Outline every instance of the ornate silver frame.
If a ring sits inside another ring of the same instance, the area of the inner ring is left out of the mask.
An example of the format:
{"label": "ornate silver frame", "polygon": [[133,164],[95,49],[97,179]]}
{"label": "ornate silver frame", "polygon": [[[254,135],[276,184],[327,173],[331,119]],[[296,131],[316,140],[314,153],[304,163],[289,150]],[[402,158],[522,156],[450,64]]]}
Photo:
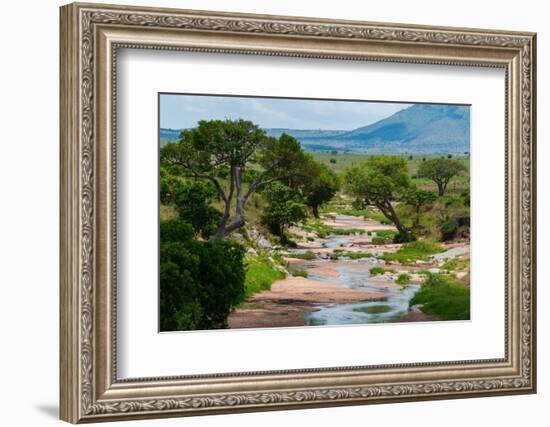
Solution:
{"label": "ornate silver frame", "polygon": [[[99,421],[390,402],[536,392],[535,290],[536,267],[535,104],[535,33],[526,33],[345,21],[89,4],[73,4],[61,7],[61,36],[60,133],[61,137],[60,336],[61,419],[74,423]],[[115,151],[116,53],[118,47],[344,59],[500,67],[506,69],[506,213],[506,332],[504,359],[262,372],[185,377],[118,380],[116,373],[116,264]]]}

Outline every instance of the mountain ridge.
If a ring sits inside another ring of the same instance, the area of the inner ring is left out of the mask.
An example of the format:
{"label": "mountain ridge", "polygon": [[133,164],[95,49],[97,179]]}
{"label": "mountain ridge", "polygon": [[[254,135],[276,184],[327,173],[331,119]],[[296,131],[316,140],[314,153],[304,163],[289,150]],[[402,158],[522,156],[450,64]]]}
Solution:
{"label": "mountain ridge", "polygon": [[[374,123],[351,130],[267,128],[263,130],[269,135],[276,137],[285,132],[299,140],[304,149],[312,151],[331,151],[335,150],[350,152],[376,154],[462,154],[470,151],[470,115],[469,106],[459,105],[433,104],[415,104]],[[160,135],[161,144],[178,138],[181,129],[160,128]]]}

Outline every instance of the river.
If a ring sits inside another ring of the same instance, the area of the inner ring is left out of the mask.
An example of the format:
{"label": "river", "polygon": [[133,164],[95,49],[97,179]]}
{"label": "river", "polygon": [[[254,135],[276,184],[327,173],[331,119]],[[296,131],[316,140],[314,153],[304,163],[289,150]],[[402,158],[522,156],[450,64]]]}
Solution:
{"label": "river", "polygon": [[[397,285],[389,278],[385,276],[378,276],[372,277],[369,271],[372,267],[383,266],[384,262],[374,258],[367,258],[359,260],[340,259],[331,261],[318,259],[295,264],[293,268],[307,271],[309,279],[321,282],[335,283],[342,287],[356,290],[381,294],[381,298],[375,300],[342,304],[316,304],[316,311],[304,314],[305,325],[330,325],[380,323],[391,322],[397,320],[408,313],[410,300],[421,287],[417,284],[410,284],[406,286]],[[332,235],[328,237],[322,244],[324,248],[333,249],[348,245],[351,241],[350,237]],[[298,249],[294,252],[304,252]]]}

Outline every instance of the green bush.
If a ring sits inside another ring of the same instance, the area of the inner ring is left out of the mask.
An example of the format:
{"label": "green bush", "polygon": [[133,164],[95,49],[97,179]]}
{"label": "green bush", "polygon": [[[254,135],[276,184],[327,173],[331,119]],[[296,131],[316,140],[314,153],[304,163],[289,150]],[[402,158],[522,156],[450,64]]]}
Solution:
{"label": "green bush", "polygon": [[370,253],[350,252],[346,252],[341,255],[344,257],[346,257],[353,260],[368,258],[370,258],[374,256],[374,255]]}
{"label": "green bush", "polygon": [[451,281],[448,276],[440,274],[429,274],[418,292],[410,301],[410,306],[418,304],[422,304],[422,311],[426,313],[436,315],[443,320],[470,320],[470,291],[468,287]]}
{"label": "green bush", "polygon": [[183,221],[192,225],[196,234],[200,234],[203,238],[207,239],[214,234],[218,226],[222,216],[221,212],[210,205],[218,196],[216,189],[211,183],[193,182],[187,182],[180,185],[175,192],[174,202],[180,219]]}
{"label": "green bush", "polygon": [[396,233],[393,239],[393,243],[405,243],[412,242],[416,241],[416,236],[410,231],[409,231],[405,233]]}
{"label": "green bush", "polygon": [[401,275],[400,273],[395,282],[397,284],[404,286],[409,284],[411,279],[410,275],[406,273],[402,273]]}
{"label": "green bush", "polygon": [[369,270],[371,276],[381,275],[385,273],[386,271],[384,268],[380,267],[374,267]]}
{"label": "green bush", "polygon": [[387,253],[382,255],[382,257],[386,262],[395,261],[405,264],[410,264],[418,260],[427,260],[430,255],[444,251],[443,247],[437,243],[430,240],[417,240],[417,241],[406,243],[395,253]]}
{"label": "green bush", "polygon": [[254,257],[246,261],[245,292],[245,297],[248,297],[256,293],[270,289],[274,281],[285,278],[285,273],[281,271],[274,266],[266,259],[262,257]]}
{"label": "green bush", "polygon": [[389,244],[393,242],[393,238],[388,238],[376,236],[372,238],[371,243],[375,245],[382,245]]}
{"label": "green bush", "polygon": [[444,241],[452,240],[455,237],[459,227],[459,225],[456,219],[452,218],[450,218],[443,222],[440,227],[441,235],[441,240]]}
{"label": "green bush", "polygon": [[332,234],[337,235],[345,235],[362,234],[364,230],[355,228],[345,229],[339,229],[325,224],[317,220],[316,222],[311,222],[302,226],[303,229],[308,231],[315,232],[319,238],[325,238]]}
{"label": "green bush", "polygon": [[294,253],[289,255],[289,257],[298,259],[309,260],[315,260],[316,258],[316,254],[309,250],[303,253]]}
{"label": "green bush", "polygon": [[179,220],[161,221],[160,230],[161,242],[160,251],[160,331],[208,329],[223,328],[227,326],[227,318],[232,308],[244,299],[245,289],[244,248],[238,244],[225,241],[209,242],[192,240],[193,231],[191,226]]}
{"label": "green bush", "polygon": [[306,270],[302,269],[292,272],[294,273],[291,274],[295,277],[300,277],[307,278],[308,276],[308,272]]}
{"label": "green bush", "polygon": [[334,261],[338,260],[342,253],[340,252],[334,252],[330,254],[329,258]]}
{"label": "green bush", "polygon": [[387,269],[382,267],[374,267],[369,270],[371,276],[381,275],[387,273],[395,273],[395,271],[391,269]]}

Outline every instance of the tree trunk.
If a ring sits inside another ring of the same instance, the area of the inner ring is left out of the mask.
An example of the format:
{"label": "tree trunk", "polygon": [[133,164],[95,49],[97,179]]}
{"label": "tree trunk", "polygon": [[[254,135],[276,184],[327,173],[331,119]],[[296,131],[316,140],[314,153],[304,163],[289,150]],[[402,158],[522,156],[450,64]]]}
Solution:
{"label": "tree trunk", "polygon": [[312,213],[315,218],[319,219],[319,212],[318,207],[319,206],[315,205],[311,207],[312,209]]}
{"label": "tree trunk", "polygon": [[395,225],[401,235],[405,236],[409,234],[409,231],[402,223],[396,213],[390,201],[386,201],[386,202],[375,205],[384,215],[388,219]]}
{"label": "tree trunk", "polygon": [[420,223],[420,209],[421,209],[420,205],[416,207],[416,214],[414,223],[414,227],[419,227]]}
{"label": "tree trunk", "polygon": [[438,193],[439,197],[440,197],[444,196],[449,180],[439,180],[441,181],[436,181],[436,183],[438,187]]}
{"label": "tree trunk", "polygon": [[245,225],[244,214],[245,197],[242,193],[242,168],[238,167],[233,167],[232,180],[231,199],[227,199],[230,207],[234,190],[235,188],[237,192],[237,196],[235,212],[235,216],[231,222],[227,225],[226,225],[228,217],[224,222],[223,218],[220,226],[214,235],[209,239],[212,241],[222,239],[228,236],[232,232]]}

